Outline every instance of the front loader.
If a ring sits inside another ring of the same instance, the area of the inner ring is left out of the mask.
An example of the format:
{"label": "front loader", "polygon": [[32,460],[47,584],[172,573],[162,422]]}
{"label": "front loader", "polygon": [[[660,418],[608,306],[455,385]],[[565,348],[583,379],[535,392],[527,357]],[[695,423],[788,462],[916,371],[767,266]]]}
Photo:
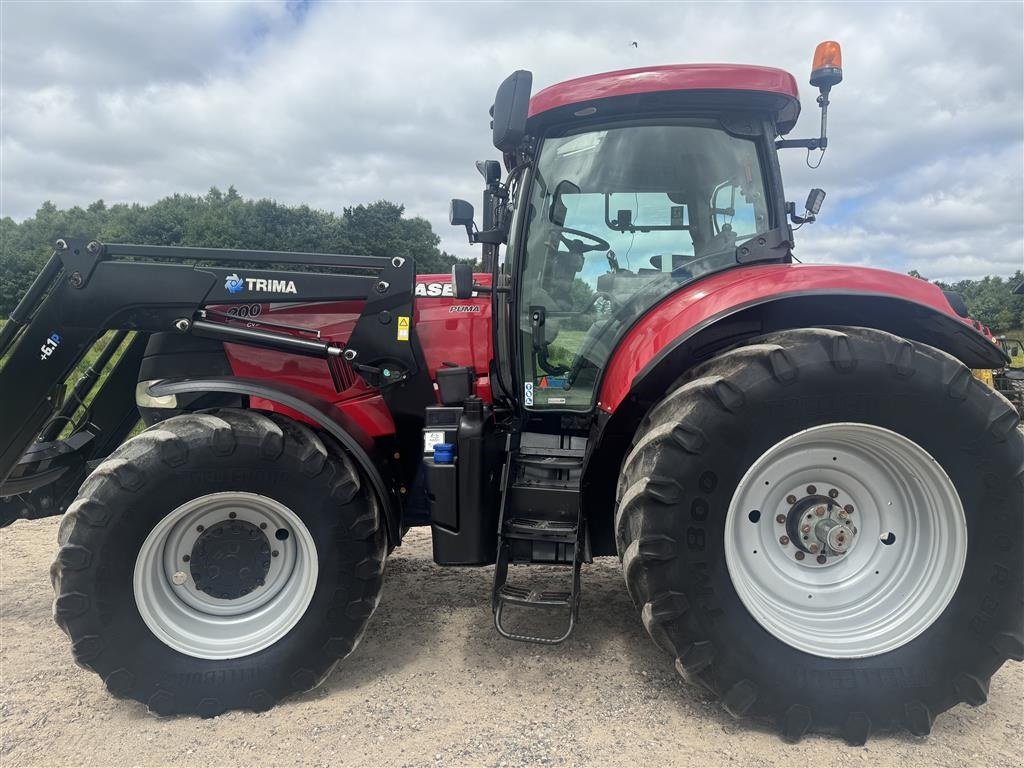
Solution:
{"label": "front loader", "polygon": [[[412,525],[430,525],[434,560],[440,566],[495,566],[490,608],[503,637],[546,645],[569,641],[578,620],[585,563],[616,555],[642,623],[684,678],[717,694],[730,714],[771,722],[791,741],[810,731],[837,733],[855,745],[896,726],[924,736],[937,715],[959,702],[983,704],[991,676],[1006,659],[1022,660],[1024,442],[1013,407],[970,372],[1005,365],[1004,353],[976,328],[960,298],[916,278],[866,268],[794,264],[794,226],[813,222],[825,193],[814,189],[802,210],[784,200],[778,150],[825,151],[829,93],[842,77],[838,44],[821,44],[810,81],[819,90],[820,136],[789,140],[801,109],[794,77],[774,68],[731,65],[675,65],[593,75],[533,92],[530,72],[517,71],[499,87],[491,113],[494,145],[504,160],[477,163],[485,183],[480,227],[468,202],[452,200],[450,220],[483,247],[482,272],[460,263],[449,275],[416,275],[412,260],[367,257],[120,245],[64,238],[0,335],[0,513],[5,521],[63,513],[53,574],[55,620],[71,639],[73,657],[112,690],[161,714],[262,710],[318,684],[356,646],[380,597],[386,557]],[[64,385],[75,365],[102,336],[107,345],[79,384]],[[522,579],[527,566],[540,564],[547,583]]]}

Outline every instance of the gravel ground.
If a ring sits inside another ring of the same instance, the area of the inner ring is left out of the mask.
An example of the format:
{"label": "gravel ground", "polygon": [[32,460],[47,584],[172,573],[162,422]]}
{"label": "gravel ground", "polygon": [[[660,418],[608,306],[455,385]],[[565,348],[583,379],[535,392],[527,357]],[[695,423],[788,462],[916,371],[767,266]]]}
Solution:
{"label": "gravel ground", "polygon": [[874,738],[865,748],[851,748],[835,738],[808,737],[796,747],[785,743],[768,729],[735,722],[707,695],[683,684],[670,662],[646,637],[629,601],[615,559],[605,559],[585,568],[581,622],[572,641],[552,649],[505,641],[492,629],[489,603],[490,569],[441,569],[432,564],[428,531],[413,531],[388,565],[383,599],[360,646],[319,689],[260,714],[234,712],[212,720],[185,718],[158,719],[134,702],[116,700],[106,693],[97,677],[73,665],[66,638],[51,621],[48,568],[55,549],[57,519],[18,522],[0,533],[0,641],[0,766],[39,765],[410,765],[699,765],[703,766],[848,765],[1022,766],[1024,756],[1024,665],[1006,665],[992,680],[989,704],[977,710],[962,705],[938,718],[932,736],[921,740],[904,733]]}

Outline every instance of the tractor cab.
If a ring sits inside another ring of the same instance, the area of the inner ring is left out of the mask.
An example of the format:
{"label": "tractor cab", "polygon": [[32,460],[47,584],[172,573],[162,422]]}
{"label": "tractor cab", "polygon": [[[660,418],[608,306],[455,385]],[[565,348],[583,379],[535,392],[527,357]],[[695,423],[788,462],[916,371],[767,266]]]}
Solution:
{"label": "tractor cab", "polygon": [[[794,77],[776,68],[724,65],[674,65],[605,73],[557,84],[531,96],[532,74],[516,71],[500,85],[491,111],[494,146],[502,152],[508,176],[504,184],[496,161],[477,163],[485,181],[483,226],[477,229],[469,202],[452,200],[451,222],[465,227],[471,241],[484,244],[484,268],[491,271],[490,286],[475,284],[468,265],[452,269],[455,298],[468,299],[475,292],[491,290],[495,357],[492,384],[497,411],[506,414],[510,441],[501,494],[497,564],[493,597],[496,628],[505,636],[539,642],[559,642],[571,632],[578,604],[580,563],[595,551],[581,502],[584,471],[598,411],[601,382],[626,333],[657,311],[656,306],[698,279],[750,264],[785,264],[791,260],[792,233],[787,216],[798,222],[812,220],[825,193],[815,191],[802,218],[785,203],[775,150],[799,117],[800,104]],[[571,589],[536,593],[505,583],[511,562],[572,565]],[[569,617],[563,634],[547,637],[508,630],[504,619],[508,606],[566,608]],[[815,57],[815,75],[825,110],[828,89],[840,80],[838,45]],[[448,547],[462,549],[453,536],[435,526],[435,553],[446,561]],[[821,138],[781,144],[822,150],[826,144],[823,121]],[[439,486],[441,470],[430,464],[429,486]]]}
{"label": "tractor cab", "polygon": [[[683,285],[706,274],[736,266],[737,245],[768,234],[776,220],[755,138],[731,135],[718,120],[710,118],[656,117],[559,128],[545,135],[517,206],[519,222],[511,247],[511,264],[519,278],[516,294],[525,407],[543,408],[591,409],[600,375],[618,337],[654,304]],[[785,251],[770,256],[785,258]]]}
{"label": "tractor cab", "polygon": [[[496,329],[499,379],[509,398],[528,411],[592,411],[605,366],[621,337],[658,302],[699,278],[745,264],[791,261],[792,233],[786,215],[796,211],[785,203],[775,149],[779,145],[824,149],[825,135],[818,139],[780,142],[799,116],[800,104],[794,77],[776,68],[732,65],[676,65],[619,71],[576,79],[547,88],[530,98],[532,75],[522,70],[511,75],[499,89],[492,109],[494,144],[503,154],[509,178],[500,185],[498,163],[478,164],[489,183],[484,195],[484,229],[476,229],[468,202],[453,200],[452,223],[466,226],[471,241],[485,243],[484,266],[494,271]],[[838,46],[828,56],[816,55],[815,68],[824,92],[840,79]],[[455,275],[456,295],[469,296],[469,270]],[[813,219],[824,193],[817,189],[806,220]],[[507,244],[503,260],[497,258],[498,244]]]}

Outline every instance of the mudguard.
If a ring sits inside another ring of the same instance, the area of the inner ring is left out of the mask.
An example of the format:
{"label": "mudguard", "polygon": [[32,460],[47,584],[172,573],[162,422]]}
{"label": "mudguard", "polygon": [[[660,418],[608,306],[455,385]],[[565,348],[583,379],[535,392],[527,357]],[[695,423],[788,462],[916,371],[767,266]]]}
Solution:
{"label": "mudguard", "polygon": [[940,288],[924,280],[887,271],[856,267],[805,265],[767,265],[736,268],[705,278],[673,294],[651,309],[620,341],[606,369],[599,392],[599,407],[608,414],[614,412],[627,396],[653,385],[667,385],[695,362],[745,337],[789,328],[834,325],[861,326],[881,330],[936,347],[953,355],[972,368],[999,367],[1005,364],[1004,354],[967,319],[957,314]]}
{"label": "mudguard", "polygon": [[150,385],[148,392],[154,396],[205,393],[218,393],[261,398],[291,409],[323,429],[341,444],[348,454],[358,463],[380,501],[386,524],[390,549],[399,544],[401,539],[401,503],[397,491],[386,483],[373,458],[377,452],[375,442],[353,419],[333,404],[297,387],[275,383],[271,384],[263,380],[232,377],[211,377],[198,379],[164,380]]}

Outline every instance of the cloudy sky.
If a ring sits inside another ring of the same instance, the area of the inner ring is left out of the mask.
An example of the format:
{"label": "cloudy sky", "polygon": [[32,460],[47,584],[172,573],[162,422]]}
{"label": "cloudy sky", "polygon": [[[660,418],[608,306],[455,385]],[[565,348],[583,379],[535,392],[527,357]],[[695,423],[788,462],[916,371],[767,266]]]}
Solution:
{"label": "cloudy sky", "polygon": [[807,78],[814,45],[825,38],[843,43],[845,80],[832,92],[829,151],[818,171],[808,170],[802,149],[782,153],[789,199],[802,202],[811,185],[828,190],[821,220],[800,230],[797,253],[804,261],[834,261],[920,271],[934,280],[1010,273],[1024,266],[1024,9],[1022,3],[718,3],[358,3],[298,2],[106,3],[2,0],[0,7],[1,214],[21,221],[47,199],[65,207],[95,200],[151,202],[173,192],[197,193],[234,184],[243,195],[331,209],[383,198],[404,203],[410,213],[429,218],[448,252],[469,256],[473,251],[447,223],[447,200],[454,196],[478,201],[481,185],[472,161],[497,155],[490,145],[487,114],[497,83],[514,68],[532,69],[536,88],[592,72],[661,63],[722,62],[768,64],[792,71],[801,85],[804,113],[793,137],[816,134],[818,114]]}

